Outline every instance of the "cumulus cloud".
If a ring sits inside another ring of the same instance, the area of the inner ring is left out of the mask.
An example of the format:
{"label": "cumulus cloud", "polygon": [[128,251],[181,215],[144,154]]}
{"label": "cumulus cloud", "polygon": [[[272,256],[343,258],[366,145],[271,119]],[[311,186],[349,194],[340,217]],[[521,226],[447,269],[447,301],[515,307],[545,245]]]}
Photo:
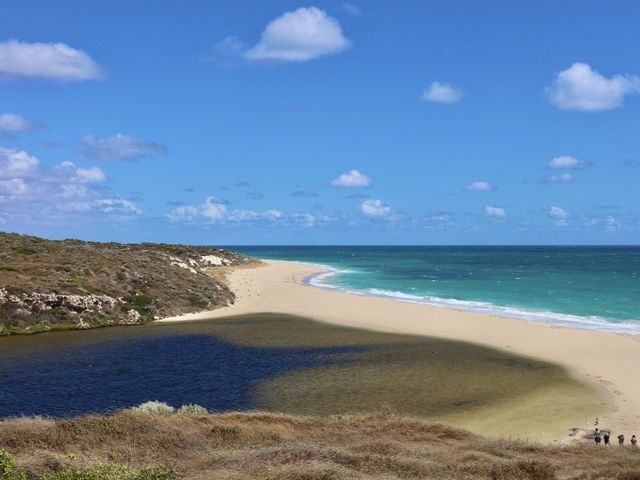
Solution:
{"label": "cumulus cloud", "polygon": [[295,227],[308,228],[333,222],[334,218],[327,215],[302,212],[288,214],[276,209],[269,209],[262,211],[239,209],[229,210],[226,204],[214,197],[207,197],[204,203],[196,206],[190,205],[180,206],[172,210],[167,216],[170,221],[198,225],[217,224],[230,227],[240,225],[265,223],[285,227]]}
{"label": "cumulus cloud", "polygon": [[6,221],[12,223],[19,222],[33,224],[53,223],[64,224],[80,221],[79,215],[85,215],[81,221],[88,220],[87,215],[99,215],[111,218],[124,219],[142,213],[133,201],[104,196],[107,191],[100,185],[107,181],[107,176],[100,168],[93,166],[82,168],[69,161],[65,161],[54,167],[41,166],[38,158],[24,151],[0,147],[0,208]]}
{"label": "cumulus cloud", "polygon": [[481,191],[483,192],[492,191],[496,189],[496,187],[490,183],[483,181],[475,181],[465,186],[465,189],[469,191]]}
{"label": "cumulus cloud", "polygon": [[5,196],[9,196],[9,198],[13,198],[18,195],[26,193],[28,189],[27,185],[23,179],[17,178],[13,178],[8,180],[0,180],[0,195]]}
{"label": "cumulus cloud", "polygon": [[0,147],[0,178],[6,178],[24,176],[33,172],[38,167],[38,159],[34,156],[30,155],[26,152],[8,148]]}
{"label": "cumulus cloud", "polygon": [[136,206],[134,202],[128,200],[122,199],[116,199],[110,198],[108,199],[100,199],[95,202],[98,207],[104,212],[109,213],[114,213],[127,215],[128,214],[134,214],[138,215],[143,212]]}
{"label": "cumulus cloud", "polygon": [[370,218],[383,218],[388,217],[391,213],[391,208],[389,204],[378,199],[369,199],[362,202],[360,206],[360,210],[363,215]]}
{"label": "cumulus cloud", "polygon": [[81,153],[81,157],[105,161],[135,161],[155,156],[164,155],[168,153],[167,147],[161,144],[127,135],[117,134],[115,136],[107,137],[97,137],[93,135],[85,135],[82,139],[85,148]]}
{"label": "cumulus cloud", "polygon": [[561,156],[553,158],[549,163],[548,167],[552,169],[583,169],[592,166],[590,162],[579,160],[573,157],[569,156]]}
{"label": "cumulus cloud", "polygon": [[215,197],[207,197],[204,204],[200,208],[200,214],[205,218],[212,222],[220,221],[225,217],[227,208],[225,203],[222,203],[216,200]]}
{"label": "cumulus cloud", "polygon": [[227,218],[227,206],[225,202],[209,195],[202,204],[198,206],[193,206],[189,205],[176,208],[167,215],[170,221],[175,222],[194,222],[199,220],[209,223],[214,223],[219,222]]}
{"label": "cumulus cloud", "polygon": [[551,206],[546,208],[546,212],[549,217],[553,219],[556,226],[563,227],[567,225],[567,220],[569,216],[568,212],[562,208],[557,206]]}
{"label": "cumulus cloud", "polygon": [[79,168],[76,170],[76,174],[75,178],[79,181],[85,183],[101,183],[107,180],[106,174],[99,168],[94,166],[89,168]]}
{"label": "cumulus cloud", "polygon": [[568,213],[562,208],[555,206],[550,206],[547,211],[549,215],[553,218],[558,219],[565,219],[568,217]]}
{"label": "cumulus cloud", "polygon": [[454,103],[459,101],[464,97],[464,92],[460,89],[452,86],[452,84],[435,81],[423,92],[422,99],[425,101],[443,103]]}
{"label": "cumulus cloud", "polygon": [[499,218],[505,218],[507,217],[507,213],[505,208],[491,205],[486,205],[485,208],[485,213],[488,217]]}
{"label": "cumulus cloud", "polygon": [[186,206],[181,206],[174,209],[167,215],[170,221],[175,222],[181,222],[179,221],[188,222],[192,222],[198,217],[199,211],[197,207],[188,205]]}
{"label": "cumulus cloud", "polygon": [[332,180],[331,179],[330,185],[334,187],[343,187],[347,188],[364,187],[370,187],[373,183],[373,178],[363,174],[357,170],[354,169],[347,173],[340,175]]}
{"label": "cumulus cloud", "polygon": [[571,67],[559,73],[551,85],[545,89],[550,103],[562,110],[593,111],[612,110],[622,106],[626,95],[636,94],[640,93],[640,77],[634,75],[620,74],[607,78],[584,63],[574,63]]}
{"label": "cumulus cloud", "polygon": [[81,50],[75,49],[63,43],[31,43],[13,40],[0,43],[0,76],[14,78],[47,79],[67,82],[100,79],[104,75],[100,66],[87,54]]}
{"label": "cumulus cloud", "polygon": [[557,175],[553,175],[549,177],[548,181],[551,183],[569,183],[573,182],[573,175],[570,173],[566,172]]}
{"label": "cumulus cloud", "polygon": [[329,16],[321,9],[314,7],[308,7],[285,13],[268,24],[264,30],[258,43],[244,52],[244,58],[250,61],[304,62],[327,55],[336,54],[345,50],[350,47],[351,43],[344,35],[341,27],[337,20]]}
{"label": "cumulus cloud", "polygon": [[31,132],[42,128],[42,125],[28,120],[23,116],[11,113],[0,114],[0,138],[5,137],[12,137],[18,134],[23,133]]}

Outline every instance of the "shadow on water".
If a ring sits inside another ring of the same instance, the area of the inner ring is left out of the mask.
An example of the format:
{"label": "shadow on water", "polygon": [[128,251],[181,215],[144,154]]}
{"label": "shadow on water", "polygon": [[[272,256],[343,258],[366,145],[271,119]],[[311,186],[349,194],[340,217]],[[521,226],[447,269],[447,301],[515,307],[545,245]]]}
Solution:
{"label": "shadow on water", "polygon": [[20,355],[0,359],[0,417],[24,415],[40,415],[67,417],[92,412],[104,413],[129,407],[151,400],[159,400],[175,406],[193,402],[215,411],[243,410],[255,407],[251,392],[252,388],[271,377],[296,369],[333,364],[347,361],[339,355],[352,352],[355,348],[261,348],[231,344],[209,335],[183,334],[179,335],[140,336],[89,343],[64,342],[56,348],[45,349],[36,354]]}

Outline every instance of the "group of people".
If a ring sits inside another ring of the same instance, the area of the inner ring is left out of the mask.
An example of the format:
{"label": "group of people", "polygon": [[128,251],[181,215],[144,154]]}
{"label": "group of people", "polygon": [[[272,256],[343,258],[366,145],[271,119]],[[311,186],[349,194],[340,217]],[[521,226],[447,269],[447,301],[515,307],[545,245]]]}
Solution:
{"label": "group of people", "polygon": [[[594,435],[594,439],[595,443],[599,446],[603,442],[605,446],[610,446],[610,432],[606,431],[602,432],[596,427]],[[623,446],[625,443],[625,434],[621,434],[617,436],[619,446]],[[637,439],[635,433],[631,438],[630,442],[631,446],[637,448]]]}

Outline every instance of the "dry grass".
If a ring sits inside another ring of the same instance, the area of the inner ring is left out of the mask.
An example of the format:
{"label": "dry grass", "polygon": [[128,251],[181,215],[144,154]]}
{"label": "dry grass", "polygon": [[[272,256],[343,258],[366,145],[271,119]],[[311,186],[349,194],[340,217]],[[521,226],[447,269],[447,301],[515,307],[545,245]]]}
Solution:
{"label": "dry grass", "polygon": [[172,467],[186,479],[262,479],[285,480],[387,479],[435,478],[440,479],[627,479],[640,478],[640,453],[637,449],[614,447],[606,449],[591,446],[567,447],[546,447],[520,442],[487,440],[464,431],[418,420],[379,415],[326,418],[257,413],[158,416],[128,411],[111,416],[88,416],[71,420],[24,418],[0,422],[0,448],[5,448],[15,456],[19,468],[32,478],[64,468],[86,468],[101,462],[119,463],[134,469],[162,465]]}

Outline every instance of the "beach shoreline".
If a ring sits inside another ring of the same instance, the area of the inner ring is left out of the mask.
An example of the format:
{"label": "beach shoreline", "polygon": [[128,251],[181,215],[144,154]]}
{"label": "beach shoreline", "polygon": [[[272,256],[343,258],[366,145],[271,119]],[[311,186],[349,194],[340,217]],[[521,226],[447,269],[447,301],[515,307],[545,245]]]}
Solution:
{"label": "beach shoreline", "polygon": [[[634,359],[640,358],[640,340],[634,336],[617,333],[579,329],[532,321],[458,310],[418,303],[403,302],[387,298],[359,295],[313,286],[307,281],[311,276],[329,272],[316,265],[285,261],[264,260],[254,268],[231,269],[227,277],[229,285],[236,295],[236,302],[229,307],[163,319],[162,322],[208,319],[265,312],[291,314],[343,326],[393,333],[422,335],[477,344],[546,361],[563,366],[575,377],[604,393],[601,411],[597,413],[600,427],[629,435],[640,431],[640,391]],[[583,425],[566,425],[566,430],[576,427],[587,430],[595,427],[595,418],[585,419]],[[555,425],[556,436],[561,426]]]}

